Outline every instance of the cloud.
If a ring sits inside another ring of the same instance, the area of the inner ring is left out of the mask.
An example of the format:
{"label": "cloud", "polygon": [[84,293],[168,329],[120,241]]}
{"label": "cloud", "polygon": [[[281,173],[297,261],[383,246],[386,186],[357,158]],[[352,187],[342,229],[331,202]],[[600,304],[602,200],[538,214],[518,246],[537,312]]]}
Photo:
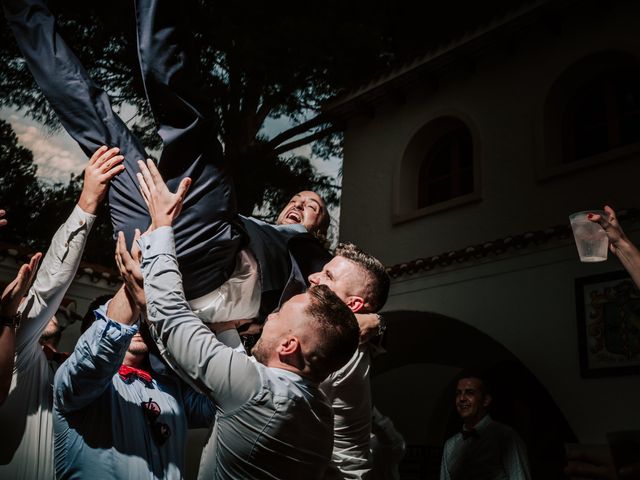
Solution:
{"label": "cloud", "polygon": [[34,162],[38,167],[37,175],[44,180],[55,182],[67,182],[72,174],[77,174],[82,171],[87,160],[85,156],[72,138],[64,131],[49,133],[45,127],[26,117],[19,111],[4,109],[0,111],[0,117],[9,122],[17,135],[20,144],[32,151],[34,158]]}

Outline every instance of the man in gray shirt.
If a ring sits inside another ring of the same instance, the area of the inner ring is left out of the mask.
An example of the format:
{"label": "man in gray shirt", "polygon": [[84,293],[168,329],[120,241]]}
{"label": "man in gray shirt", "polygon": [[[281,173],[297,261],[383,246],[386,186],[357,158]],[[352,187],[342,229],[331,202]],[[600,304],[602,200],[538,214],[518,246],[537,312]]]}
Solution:
{"label": "man in gray shirt", "polygon": [[[330,461],[333,442],[333,421],[331,407],[318,388],[319,382],[346,363],[353,355],[358,343],[359,330],[353,312],[326,286],[313,286],[307,293],[295,296],[269,317],[251,358],[226,346],[192,313],[185,299],[175,254],[172,225],[190,182],[184,179],[175,195],[168,191],[153,164],[148,162],[148,169],[141,166],[143,178],[142,191],[148,204],[152,219],[150,230],[139,239],[147,318],[151,332],[168,362],[192,381],[216,403],[216,421],[204,451],[200,469],[200,478],[321,478]],[[117,257],[123,276],[135,299],[142,297],[137,261],[128,254],[122,235],[118,245]]]}

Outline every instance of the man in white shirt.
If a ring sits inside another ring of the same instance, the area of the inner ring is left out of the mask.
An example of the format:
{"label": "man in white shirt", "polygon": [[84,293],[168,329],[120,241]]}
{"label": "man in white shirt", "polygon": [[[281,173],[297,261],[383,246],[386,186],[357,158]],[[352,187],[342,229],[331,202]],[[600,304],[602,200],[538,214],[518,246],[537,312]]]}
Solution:
{"label": "man in white shirt", "polygon": [[0,423],[3,427],[3,445],[0,451],[0,478],[23,479],[53,479],[53,455],[52,410],[51,398],[53,375],[39,341],[42,332],[58,308],[75,276],[89,232],[94,222],[96,210],[105,197],[110,179],[122,171],[122,157],[117,155],[115,150],[102,147],[95,152],[85,170],[84,185],[78,203],[67,220],[55,234],[32,286],[20,307],[21,323],[15,330],[15,358],[10,389],[5,402],[0,408]]}

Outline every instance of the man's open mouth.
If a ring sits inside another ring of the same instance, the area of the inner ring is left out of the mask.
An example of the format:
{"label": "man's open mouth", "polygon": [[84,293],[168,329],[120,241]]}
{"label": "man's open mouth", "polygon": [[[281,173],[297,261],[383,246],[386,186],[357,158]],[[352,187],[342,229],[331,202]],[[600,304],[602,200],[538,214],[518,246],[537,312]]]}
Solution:
{"label": "man's open mouth", "polygon": [[295,211],[289,211],[285,217],[288,220],[290,220],[294,222],[299,223],[303,220],[299,212]]}

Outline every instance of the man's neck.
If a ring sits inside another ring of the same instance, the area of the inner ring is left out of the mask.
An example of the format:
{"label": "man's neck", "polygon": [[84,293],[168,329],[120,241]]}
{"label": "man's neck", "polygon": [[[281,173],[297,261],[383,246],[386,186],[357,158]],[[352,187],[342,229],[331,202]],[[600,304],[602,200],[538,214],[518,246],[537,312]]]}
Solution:
{"label": "man's neck", "polygon": [[134,354],[128,351],[127,351],[123,360],[122,364],[134,368],[140,368],[145,364],[146,354]]}
{"label": "man's neck", "polygon": [[485,412],[477,416],[472,419],[469,419],[463,422],[465,430],[470,430],[474,428],[486,417],[487,413],[488,412]]}
{"label": "man's neck", "polygon": [[275,368],[291,372],[303,378],[308,381],[312,382],[317,383],[314,379],[310,378],[307,372],[302,371],[298,368],[290,364],[283,362],[279,360],[271,360],[264,365],[270,368]]}

